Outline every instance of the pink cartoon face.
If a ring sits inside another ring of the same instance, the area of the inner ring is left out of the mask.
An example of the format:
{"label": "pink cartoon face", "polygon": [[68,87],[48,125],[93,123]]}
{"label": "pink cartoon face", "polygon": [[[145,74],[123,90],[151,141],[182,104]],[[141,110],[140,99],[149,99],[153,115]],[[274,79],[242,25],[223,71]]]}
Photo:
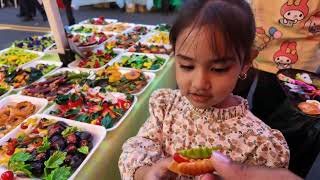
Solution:
{"label": "pink cartoon face", "polygon": [[279,22],[282,25],[291,27],[295,24],[299,22],[305,18],[309,13],[309,9],[308,4],[307,4],[309,0],[288,0],[281,8],[281,9],[280,13],[283,18],[280,19]]}
{"label": "pink cartoon face", "polygon": [[305,28],[307,28],[310,33],[315,34],[320,32],[320,12],[317,12],[315,15],[311,16],[305,24]]}
{"label": "pink cartoon face", "polygon": [[277,65],[277,68],[280,69],[286,69],[291,68],[292,61],[289,57],[285,56],[280,56],[278,57],[274,60]]}
{"label": "pink cartoon face", "polygon": [[291,22],[297,23],[299,21],[303,20],[305,16],[304,16],[303,12],[302,12],[298,10],[290,10],[292,11],[287,11],[284,15],[283,17],[287,19],[288,20],[293,21]]}
{"label": "pink cartoon face", "polygon": [[284,69],[291,68],[293,63],[294,65],[298,60],[298,56],[296,48],[297,47],[297,43],[296,42],[292,42],[286,41],[282,43],[279,50],[275,53],[273,59],[276,64],[278,69]]}

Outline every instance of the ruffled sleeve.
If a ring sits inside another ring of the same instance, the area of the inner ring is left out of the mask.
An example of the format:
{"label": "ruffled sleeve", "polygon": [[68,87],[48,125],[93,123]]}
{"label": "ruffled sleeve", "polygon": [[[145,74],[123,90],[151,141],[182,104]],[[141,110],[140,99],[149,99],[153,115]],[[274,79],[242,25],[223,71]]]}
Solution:
{"label": "ruffled sleeve", "polygon": [[153,93],[150,99],[149,104],[150,117],[148,119],[141,128],[136,136],[131,138],[126,141],[122,148],[123,151],[120,157],[119,163],[119,167],[122,179],[127,180],[132,180],[134,177],[135,171],[142,166],[151,165],[160,159],[164,157],[163,149],[162,145],[163,135],[162,130],[164,117],[166,116],[166,109],[168,109],[170,105],[172,94],[172,90],[167,90],[159,90]]}

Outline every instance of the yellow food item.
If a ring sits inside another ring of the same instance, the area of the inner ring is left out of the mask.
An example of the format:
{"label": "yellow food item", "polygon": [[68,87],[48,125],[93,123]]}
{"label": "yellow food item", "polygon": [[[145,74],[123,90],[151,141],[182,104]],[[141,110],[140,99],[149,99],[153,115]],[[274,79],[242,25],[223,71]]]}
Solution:
{"label": "yellow food item", "polygon": [[169,34],[165,32],[160,32],[154,35],[146,41],[149,43],[164,44],[169,44]]}
{"label": "yellow food item", "polygon": [[0,54],[0,64],[10,65],[13,66],[18,66],[24,64],[33,60],[34,59],[39,57],[39,55],[35,53],[28,52],[20,48],[10,48],[9,50],[4,52]]}

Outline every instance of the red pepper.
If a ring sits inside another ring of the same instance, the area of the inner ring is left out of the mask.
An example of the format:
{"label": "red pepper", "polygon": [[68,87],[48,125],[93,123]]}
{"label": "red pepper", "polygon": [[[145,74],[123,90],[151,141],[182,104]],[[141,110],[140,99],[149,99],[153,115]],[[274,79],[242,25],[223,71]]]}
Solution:
{"label": "red pepper", "polygon": [[89,107],[88,111],[89,113],[93,113],[101,111],[103,108],[101,106],[97,105],[94,106],[90,107]]}
{"label": "red pepper", "polygon": [[77,107],[83,105],[82,100],[82,98],[79,98],[79,99],[75,101],[69,100],[68,101],[67,106],[70,108]]}
{"label": "red pepper", "polygon": [[103,51],[101,50],[97,50],[96,54],[99,55],[103,55]]}
{"label": "red pepper", "polygon": [[17,141],[14,137],[12,140],[11,138],[7,145],[8,150],[7,150],[6,154],[10,156],[15,152],[16,145],[17,143]]}
{"label": "red pepper", "polygon": [[123,109],[126,109],[126,105],[127,101],[126,101],[119,99],[117,103],[117,106]]}
{"label": "red pepper", "polygon": [[189,162],[190,161],[186,158],[177,153],[175,153],[173,157],[174,160],[179,163],[185,162]]}
{"label": "red pepper", "polygon": [[98,60],[95,60],[94,68],[99,68],[100,66],[100,64]]}
{"label": "red pepper", "polygon": [[37,134],[39,134],[39,132],[38,128],[35,128],[32,132],[32,133]]}
{"label": "red pepper", "polygon": [[12,171],[5,171],[5,172],[1,174],[1,178],[0,179],[3,180],[14,180],[14,175]]}
{"label": "red pepper", "polygon": [[61,114],[64,114],[67,110],[71,109],[67,106],[69,105],[59,105],[58,108],[61,112]]}
{"label": "red pepper", "polygon": [[28,124],[27,126],[25,122],[21,124],[20,127],[22,129],[27,129],[28,128]]}

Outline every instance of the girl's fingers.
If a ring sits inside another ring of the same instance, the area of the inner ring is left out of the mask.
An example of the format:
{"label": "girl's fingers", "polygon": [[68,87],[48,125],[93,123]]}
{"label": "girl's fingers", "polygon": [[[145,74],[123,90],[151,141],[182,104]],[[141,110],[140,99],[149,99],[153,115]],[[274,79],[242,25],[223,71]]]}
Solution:
{"label": "girl's fingers", "polygon": [[199,179],[202,180],[218,180],[216,176],[212,174],[203,174],[205,175],[201,175]]}

